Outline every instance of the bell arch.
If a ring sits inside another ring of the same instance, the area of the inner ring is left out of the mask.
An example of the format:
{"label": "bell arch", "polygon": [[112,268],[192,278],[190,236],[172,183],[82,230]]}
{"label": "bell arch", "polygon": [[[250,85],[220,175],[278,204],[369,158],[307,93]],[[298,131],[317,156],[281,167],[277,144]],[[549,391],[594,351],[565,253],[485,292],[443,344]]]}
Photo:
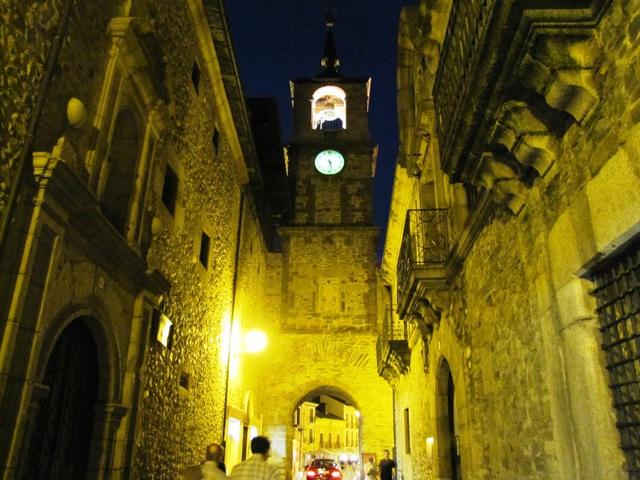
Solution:
{"label": "bell arch", "polygon": [[313,93],[312,100],[312,128],[315,130],[338,130],[347,128],[346,93],[340,87],[330,85],[321,87]]}

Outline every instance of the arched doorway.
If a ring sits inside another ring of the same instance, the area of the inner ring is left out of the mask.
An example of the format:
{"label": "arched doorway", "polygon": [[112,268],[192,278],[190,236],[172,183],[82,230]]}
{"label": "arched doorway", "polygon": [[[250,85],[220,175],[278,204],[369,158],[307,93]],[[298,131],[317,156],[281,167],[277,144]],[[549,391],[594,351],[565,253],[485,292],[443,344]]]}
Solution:
{"label": "arched doorway", "polygon": [[96,344],[90,330],[83,320],[78,319],[69,324],[60,335],[49,357],[42,382],[48,392],[36,416],[34,428],[31,434],[22,479],[37,479],[64,480],[82,479],[86,478],[94,421],[94,409],[98,392],[99,371]]}
{"label": "arched doorway", "polygon": [[438,443],[438,465],[439,477],[443,479],[462,480],[461,461],[459,443],[459,436],[456,412],[456,405],[455,386],[449,365],[446,359],[442,359],[438,371],[437,381],[436,404]]}
{"label": "arched doorway", "polygon": [[336,462],[341,468],[343,480],[354,480],[361,468],[361,460],[362,456],[360,427],[361,423],[360,410],[353,398],[345,392],[335,387],[326,386],[312,390],[297,402],[293,415],[292,462],[292,478],[304,478],[304,472],[307,466],[315,459],[330,459]]}

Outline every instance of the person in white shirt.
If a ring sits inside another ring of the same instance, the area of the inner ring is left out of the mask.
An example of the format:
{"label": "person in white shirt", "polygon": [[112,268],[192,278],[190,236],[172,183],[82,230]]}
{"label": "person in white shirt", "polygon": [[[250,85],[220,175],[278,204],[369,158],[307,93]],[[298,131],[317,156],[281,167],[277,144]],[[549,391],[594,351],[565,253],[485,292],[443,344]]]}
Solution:
{"label": "person in white shirt", "polygon": [[222,480],[228,478],[226,474],[219,467],[224,457],[224,450],[222,446],[216,443],[213,443],[207,446],[205,454],[205,460],[202,464],[191,465],[184,468],[180,473],[180,480]]}
{"label": "person in white shirt", "polygon": [[270,455],[270,442],[268,438],[260,436],[256,436],[251,441],[251,451],[253,455],[248,459],[234,466],[231,473],[230,478],[237,480],[284,480],[284,471],[273,464],[268,463],[268,459]]}

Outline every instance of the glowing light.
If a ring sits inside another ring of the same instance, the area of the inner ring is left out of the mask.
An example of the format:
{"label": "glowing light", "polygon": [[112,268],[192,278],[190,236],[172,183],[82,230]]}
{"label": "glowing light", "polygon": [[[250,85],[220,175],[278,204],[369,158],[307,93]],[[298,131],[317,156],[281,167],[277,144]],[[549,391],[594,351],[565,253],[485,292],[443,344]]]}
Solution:
{"label": "glowing light", "polygon": [[257,330],[250,330],[245,334],[244,341],[244,351],[251,353],[256,353],[262,351],[266,348],[267,344],[267,337],[265,333],[261,331]]}
{"label": "glowing light", "polygon": [[314,92],[312,98],[312,129],[322,128],[323,122],[331,122],[337,119],[341,119],[341,125],[332,127],[341,129],[346,128],[346,93],[341,88],[334,86],[324,86]]}
{"label": "glowing light", "polygon": [[427,436],[426,441],[427,465],[431,465],[433,461],[433,453],[434,437],[428,437]]}
{"label": "glowing light", "polygon": [[234,440],[239,441],[241,432],[241,424],[240,420],[236,419],[237,418],[230,417],[228,421],[228,436]]}

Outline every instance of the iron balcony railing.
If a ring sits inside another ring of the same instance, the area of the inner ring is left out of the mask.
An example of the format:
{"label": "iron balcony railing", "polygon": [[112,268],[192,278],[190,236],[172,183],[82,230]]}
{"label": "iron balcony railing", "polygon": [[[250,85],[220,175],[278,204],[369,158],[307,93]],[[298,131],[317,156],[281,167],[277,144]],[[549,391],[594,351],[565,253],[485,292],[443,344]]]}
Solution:
{"label": "iron balcony railing", "polygon": [[446,262],[448,255],[448,235],[447,231],[448,215],[448,209],[413,209],[407,211],[401,247],[397,267],[398,289],[405,291],[413,270],[418,267],[423,267],[433,264],[442,264]]}
{"label": "iron balcony railing", "polygon": [[441,55],[442,60],[439,65],[434,88],[434,95],[438,130],[443,158],[448,160],[453,146],[457,140],[457,125],[464,111],[463,104],[466,100],[473,76],[473,71],[481,57],[481,49],[495,0],[454,0],[451,11]]}
{"label": "iron balcony railing", "polygon": [[[379,374],[384,376],[385,370],[396,370],[405,371],[408,367],[408,357],[407,326],[406,322],[399,320],[394,314],[394,306],[388,306],[377,338],[377,350],[378,368]],[[391,363],[400,361],[402,365],[393,365]]]}

